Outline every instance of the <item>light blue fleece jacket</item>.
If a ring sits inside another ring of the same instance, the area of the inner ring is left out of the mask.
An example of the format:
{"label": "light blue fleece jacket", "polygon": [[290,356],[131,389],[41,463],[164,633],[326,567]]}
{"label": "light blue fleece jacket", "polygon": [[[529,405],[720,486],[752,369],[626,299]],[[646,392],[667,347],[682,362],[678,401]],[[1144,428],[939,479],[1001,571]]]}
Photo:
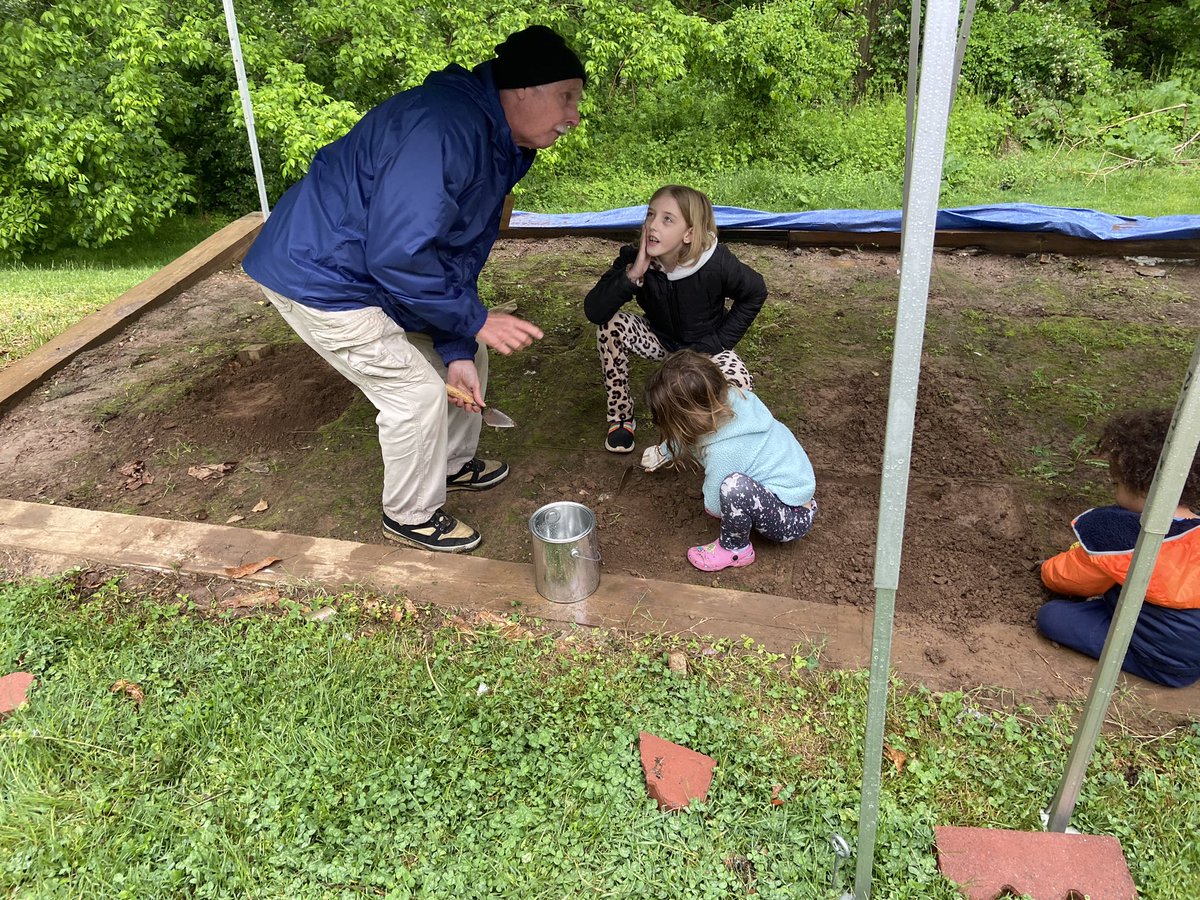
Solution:
{"label": "light blue fleece jacket", "polygon": [[[733,416],[715,432],[701,439],[696,455],[704,465],[703,495],[706,510],[717,517],[721,514],[719,487],[724,479],[735,472],[746,475],[770,490],[783,502],[792,506],[804,505],[815,496],[815,473],[806,452],[788,428],[777,420],[755,394],[730,387],[725,398],[733,410]],[[658,448],[669,459],[672,455],[664,443]]]}

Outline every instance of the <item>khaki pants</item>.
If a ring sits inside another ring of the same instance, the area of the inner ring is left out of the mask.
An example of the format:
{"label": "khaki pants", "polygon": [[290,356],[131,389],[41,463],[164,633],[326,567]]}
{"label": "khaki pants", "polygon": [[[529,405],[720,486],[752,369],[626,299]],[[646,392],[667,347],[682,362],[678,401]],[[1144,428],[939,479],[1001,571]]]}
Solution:
{"label": "khaki pants", "polygon": [[[407,333],[378,307],[364,307],[346,311],[324,311],[301,305],[260,285],[267,298],[303,341],[360,390],[377,410],[378,437],[384,466],[382,503],[384,512],[397,523],[407,525],[424,523],[445,503],[447,479],[475,456],[483,418],[448,403],[445,390],[446,368],[426,334]],[[480,343],[475,359],[482,391],[486,391],[488,367],[487,347]]]}

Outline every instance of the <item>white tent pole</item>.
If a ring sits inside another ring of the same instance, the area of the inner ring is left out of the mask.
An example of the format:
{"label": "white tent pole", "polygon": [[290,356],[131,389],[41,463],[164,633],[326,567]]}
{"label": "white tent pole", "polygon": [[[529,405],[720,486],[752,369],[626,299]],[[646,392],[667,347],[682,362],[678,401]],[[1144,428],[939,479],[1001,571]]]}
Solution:
{"label": "white tent pole", "polygon": [[1065,832],[1074,810],[1088,764],[1101,730],[1142,605],[1159,550],[1170,527],[1200,441],[1200,390],[1197,386],[1197,371],[1200,366],[1200,343],[1198,339],[1141,519],[1141,529],[1098,664],[1097,670],[1071,748],[1064,774],[1049,809],[1048,831]]}
{"label": "white tent pole", "polygon": [[260,203],[264,218],[269,217],[269,206],[255,129],[253,112],[241,48],[236,16],[232,0],[223,0],[225,17],[230,41],[231,50],[248,137]]}
{"label": "white tent pole", "polygon": [[901,245],[901,271],[882,476],[875,565],[876,597],[856,867],[855,900],[869,900],[879,811],[879,796],[896,588],[898,583],[913,429],[942,168],[950,105],[959,0],[928,0],[913,151],[911,197],[906,198]]}
{"label": "white tent pole", "polygon": [[970,31],[976,6],[976,0],[967,0],[960,25],[958,41],[955,52],[954,73],[951,89],[952,99],[952,105],[956,91]]}
{"label": "white tent pole", "polygon": [[908,208],[911,180],[914,125],[916,112],[921,32],[921,0],[913,0],[910,19],[910,40],[906,94],[906,127],[905,160],[903,184],[901,234],[905,229],[904,218]]}
{"label": "white tent pole", "polygon": [[[921,10],[921,0],[914,0],[910,22],[910,45],[906,109],[906,130],[905,161],[903,187],[901,233],[904,229],[904,216],[908,206],[911,177],[913,132],[916,102],[916,86],[918,82]],[[954,99],[976,6],[976,0],[966,0],[958,35],[953,67],[953,77],[951,87],[951,105]]]}

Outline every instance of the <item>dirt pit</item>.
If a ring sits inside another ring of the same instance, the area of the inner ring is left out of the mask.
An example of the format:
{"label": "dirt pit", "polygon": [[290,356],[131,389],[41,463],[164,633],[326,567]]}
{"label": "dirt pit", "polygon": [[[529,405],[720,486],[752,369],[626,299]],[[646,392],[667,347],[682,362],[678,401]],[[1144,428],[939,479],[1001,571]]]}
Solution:
{"label": "dirt pit", "polygon": [[[898,254],[857,248],[791,250],[734,244],[734,253],[766,275],[771,299],[739,348],[756,378],[758,394],[803,442],[816,468],[821,511],[811,536],[787,546],[756,539],[757,563],[713,576],[693,570],[684,555],[690,545],[716,538],[716,523],[703,514],[698,473],[631,469],[640,454],[617,456],[604,452],[604,402],[592,328],[582,316],[582,297],[615,257],[619,244],[599,238],[499,242],[481,280],[481,292],[491,305],[506,304],[545,329],[546,339],[512,357],[493,356],[489,400],[519,422],[511,431],[485,429],[480,454],[507,459],[514,474],[490,493],[450,495],[446,508],[484,533],[477,555],[524,563],[532,559],[528,517],[544,503],[573,499],[595,511],[605,571],[871,608],[875,542],[898,284]],[[1128,406],[1176,402],[1200,318],[1200,267],[1166,260],[1150,268],[1120,258],[1002,257],[962,250],[935,254],[928,305],[896,621],[944,629],[946,640],[926,651],[928,666],[970,673],[970,649],[958,636],[987,622],[1032,627],[1035,612],[1046,596],[1036,575],[1039,561],[1069,545],[1071,516],[1109,499],[1107,473],[1090,452],[1105,415]],[[135,321],[113,340],[80,355],[0,418],[0,493],[7,498],[379,543],[381,469],[371,407],[295,337],[239,269],[222,272]],[[651,364],[637,362],[633,374],[638,392]],[[654,438],[644,424],[638,450]]]}

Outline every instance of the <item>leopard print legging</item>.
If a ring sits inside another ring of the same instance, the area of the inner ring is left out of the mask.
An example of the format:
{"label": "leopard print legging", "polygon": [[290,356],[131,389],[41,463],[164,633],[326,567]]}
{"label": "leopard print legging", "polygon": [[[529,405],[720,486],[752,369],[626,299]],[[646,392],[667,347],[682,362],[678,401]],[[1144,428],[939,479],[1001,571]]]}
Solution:
{"label": "leopard print legging", "polygon": [[[634,405],[629,388],[629,352],[650,360],[663,360],[668,353],[643,316],[618,310],[606,324],[598,327],[597,338],[607,396],[607,419],[610,425],[622,420],[629,421],[634,420]],[[746,390],[753,390],[753,379],[744,363],[732,349],[711,356],[729,383]]]}

